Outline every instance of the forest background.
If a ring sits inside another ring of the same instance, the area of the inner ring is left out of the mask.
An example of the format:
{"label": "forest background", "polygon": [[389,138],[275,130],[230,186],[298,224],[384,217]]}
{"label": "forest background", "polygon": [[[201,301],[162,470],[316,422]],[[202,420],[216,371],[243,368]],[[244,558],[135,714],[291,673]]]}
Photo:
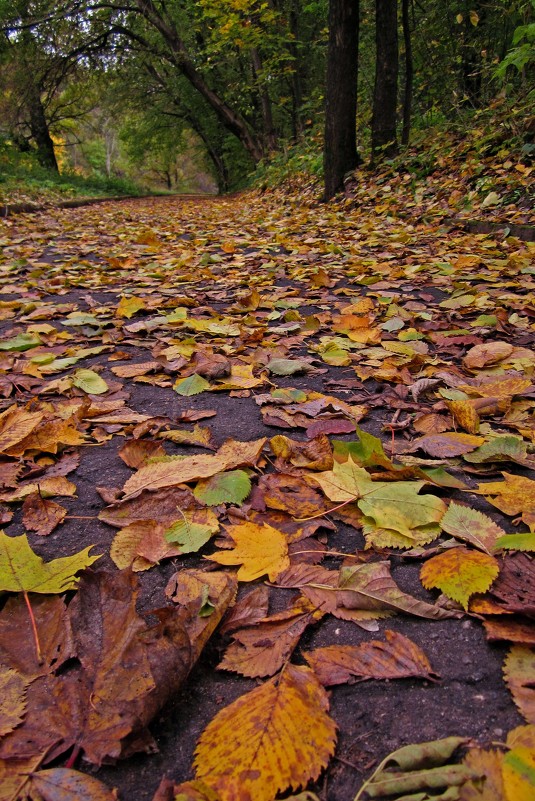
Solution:
{"label": "forest background", "polygon": [[439,141],[442,156],[471,130],[481,155],[492,155],[512,146],[527,166],[535,149],[533,115],[533,67],[535,60],[535,0],[239,0],[110,0],[64,0],[0,0],[0,194],[2,201],[35,199],[44,195],[115,194],[144,192],[229,192],[252,183],[266,187],[299,173],[324,178],[325,195],[331,196],[344,188],[344,178],[358,166],[401,157],[418,179],[434,169]]}

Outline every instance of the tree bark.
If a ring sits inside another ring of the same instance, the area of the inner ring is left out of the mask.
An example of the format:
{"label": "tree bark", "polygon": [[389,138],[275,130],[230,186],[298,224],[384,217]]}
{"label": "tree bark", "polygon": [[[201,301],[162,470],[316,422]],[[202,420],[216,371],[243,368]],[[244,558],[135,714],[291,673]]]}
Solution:
{"label": "tree bark", "polygon": [[209,87],[188,52],[185,44],[180,37],[174,23],[165,19],[151,0],[136,0],[136,4],[139,11],[152,26],[159,32],[172,55],[176,66],[194,88],[206,101],[213,110],[223,125],[228,131],[239,139],[256,165],[264,156],[261,142],[253,133],[241,115],[228,106],[219,95]]}
{"label": "tree bark", "polygon": [[31,135],[37,147],[37,157],[41,166],[59,173],[59,169],[54,150],[54,145],[49,130],[44,108],[42,102],[39,88],[30,82],[27,93],[29,116],[29,124]]}
{"label": "tree bark", "polygon": [[376,64],[373,109],[372,122],[372,159],[381,154],[388,158],[394,156],[397,152],[397,138],[396,129],[397,107],[398,64],[399,60],[398,47],[397,0],[376,0]]}
{"label": "tree bark", "polygon": [[324,196],[326,201],[344,189],[344,175],[357,167],[356,128],[358,58],[359,0],[329,0],[329,37],[327,61],[325,127],[324,160]]}
{"label": "tree bark", "polygon": [[403,117],[402,142],[405,146],[409,144],[410,136],[413,93],[413,85],[414,71],[412,47],[409,12],[409,6],[410,0],[402,0],[402,22],[404,42],[405,58],[405,80],[403,100]]}
{"label": "tree bark", "polygon": [[[263,127],[263,137],[267,153],[277,150],[277,136],[274,125],[271,100],[266,89],[262,88],[259,93],[262,113]],[[261,77],[262,69],[262,60],[257,48],[251,49],[251,60],[254,73],[257,80]]]}

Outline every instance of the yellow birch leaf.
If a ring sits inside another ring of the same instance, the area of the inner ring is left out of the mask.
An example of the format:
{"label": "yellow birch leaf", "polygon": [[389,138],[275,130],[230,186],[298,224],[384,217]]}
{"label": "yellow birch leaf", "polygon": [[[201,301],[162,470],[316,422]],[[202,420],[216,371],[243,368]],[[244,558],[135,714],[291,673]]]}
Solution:
{"label": "yellow birch leaf", "polygon": [[447,407],[457,423],[463,429],[470,434],[478,435],[480,424],[479,416],[472,403],[468,400],[455,400],[449,401],[445,401]]}
{"label": "yellow birch leaf", "polygon": [[507,533],[489,517],[483,513],[464,504],[451,501],[445,514],[440,521],[441,528],[454,537],[471,544],[480,550],[490,554],[494,549],[496,540]]}
{"label": "yellow birch leaf", "polygon": [[243,696],[219,712],[202,733],[197,746],[195,761],[196,776],[216,791],[221,801],[272,801],[276,794],[288,788],[298,789],[317,777],[334,751],[336,736],[336,725],[328,713],[328,696],[310,668],[289,664],[282,673]]}
{"label": "yellow birch leaf", "polygon": [[458,602],[467,610],[470,596],[476,593],[485,593],[499,573],[499,565],[495,558],[487,554],[476,551],[470,551],[463,547],[451,549],[429,559],[423,566],[420,573],[420,578],[424,587],[428,589],[435,587],[439,589],[450,598]]}
{"label": "yellow birch leaf", "polygon": [[0,665],[0,737],[2,737],[10,732],[22,722],[26,709],[26,701],[25,696],[26,692],[27,682],[17,671]]}
{"label": "yellow birch leaf", "polygon": [[521,714],[530,723],[535,723],[535,689],[533,685],[533,678],[535,674],[535,649],[520,645],[513,645],[506,658],[503,669],[505,681]]}
{"label": "yellow birch leaf", "polygon": [[286,536],[280,531],[266,524],[259,525],[251,522],[225,527],[236,546],[230,550],[219,551],[206,558],[224,565],[241,565],[237,574],[238,581],[251,581],[266,574],[273,582],[281,572],[290,566],[290,561],[288,555],[288,542]]}
{"label": "yellow birch leaf", "polygon": [[535,749],[524,746],[517,746],[511,750],[504,756],[502,770],[506,801],[532,801],[535,797]]}

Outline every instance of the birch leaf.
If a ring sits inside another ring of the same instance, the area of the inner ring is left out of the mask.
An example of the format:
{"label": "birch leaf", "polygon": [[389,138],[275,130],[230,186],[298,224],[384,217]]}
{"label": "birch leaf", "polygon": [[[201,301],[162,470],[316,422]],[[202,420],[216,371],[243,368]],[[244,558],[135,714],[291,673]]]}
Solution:
{"label": "birch leaf", "polygon": [[429,589],[434,587],[438,588],[450,598],[458,602],[467,610],[470,597],[476,593],[483,593],[488,590],[499,572],[499,566],[497,560],[488,554],[469,550],[463,547],[457,547],[436,555],[427,561],[421,569],[420,576],[423,586]]}
{"label": "birch leaf", "polygon": [[317,777],[334,751],[336,735],[336,725],[329,715],[327,694],[310,669],[289,664],[282,673],[248,693],[218,713],[205,729],[197,745],[195,761],[196,776],[216,791],[221,801],[272,801],[276,794],[289,788],[296,790]]}

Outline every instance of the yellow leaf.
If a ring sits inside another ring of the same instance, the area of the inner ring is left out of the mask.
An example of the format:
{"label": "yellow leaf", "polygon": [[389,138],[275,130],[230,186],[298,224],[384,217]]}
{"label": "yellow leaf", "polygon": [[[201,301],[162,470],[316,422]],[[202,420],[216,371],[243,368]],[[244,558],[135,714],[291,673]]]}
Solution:
{"label": "yellow leaf", "polygon": [[25,697],[26,693],[27,681],[17,671],[0,665],[0,737],[2,737],[10,732],[22,722],[26,709],[26,701]]}
{"label": "yellow leaf", "polygon": [[12,447],[30,434],[42,420],[44,415],[40,412],[32,413],[27,412],[23,409],[11,406],[0,415],[0,451],[3,452]]}
{"label": "yellow leaf", "polygon": [[535,723],[535,688],[533,684],[533,677],[535,673],[535,649],[520,645],[513,645],[506,658],[503,669],[505,681],[520,712],[529,723]]}
{"label": "yellow leaf", "polygon": [[217,792],[221,801],[272,801],[276,794],[288,788],[298,789],[317,777],[334,751],[336,736],[336,725],[328,714],[328,696],[310,669],[289,664],[282,673],[243,696],[229,706],[220,711],[203,732],[197,746],[195,762],[196,775]]}
{"label": "yellow leaf", "polygon": [[479,778],[467,781],[462,787],[460,797],[464,801],[504,801],[502,772],[503,760],[503,754],[496,750],[486,750],[476,747],[469,750],[462,762],[465,766],[479,775]]}
{"label": "yellow leaf", "polygon": [[532,801],[535,797],[535,749],[524,746],[518,746],[509,751],[504,757],[503,762],[502,770],[506,801]]}
{"label": "yellow leaf", "polygon": [[266,524],[243,523],[239,525],[230,526],[226,529],[236,545],[234,549],[217,552],[206,558],[225,565],[241,565],[237,575],[238,581],[251,581],[266,574],[273,582],[281,572],[290,566],[287,537],[275,528]]}
{"label": "yellow leaf", "polygon": [[146,308],[146,302],[141,298],[131,296],[131,297],[122,296],[117,308],[117,314],[119,317],[130,318],[138,311]]}
{"label": "yellow leaf", "polygon": [[498,562],[495,558],[487,554],[475,551],[470,551],[463,547],[457,547],[444,552],[428,560],[421,569],[420,576],[423,586],[427,588],[437,587],[449,597],[461,604],[466,611],[470,596],[476,593],[483,593],[487,591],[499,572]]}
{"label": "yellow leaf", "polygon": [[478,434],[480,422],[478,413],[469,400],[446,401],[446,405],[457,423],[466,431],[470,434]]}

